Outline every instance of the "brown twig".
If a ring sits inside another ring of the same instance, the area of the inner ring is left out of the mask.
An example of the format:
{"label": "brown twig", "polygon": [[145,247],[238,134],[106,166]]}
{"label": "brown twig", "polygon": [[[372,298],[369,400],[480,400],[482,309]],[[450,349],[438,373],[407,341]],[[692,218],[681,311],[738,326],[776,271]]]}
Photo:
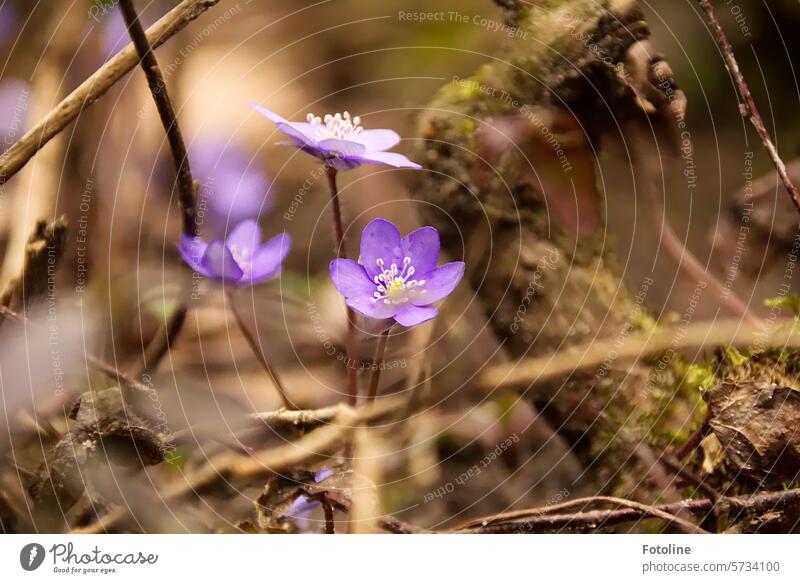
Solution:
{"label": "brown twig", "polygon": [[[457,532],[482,533],[544,533],[566,529],[590,531],[651,517],[644,509],[633,507],[609,510],[596,510],[565,514],[555,514],[560,510],[598,502],[598,498],[583,498],[553,506],[519,511],[476,519],[457,528]],[[773,512],[800,505],[800,489],[761,493],[748,496],[726,498],[733,508],[738,508],[740,512],[732,517],[732,521],[742,518],[746,510],[755,513]],[[652,508],[672,515],[682,509],[686,509],[695,515],[701,517],[710,513],[715,503],[710,499],[692,499],[674,503],[656,506]]]}
{"label": "brown twig", "polygon": [[169,96],[165,81],[146,34],[139,19],[132,0],[120,0],[119,5],[148,83],[170,146],[177,177],[178,192],[183,221],[183,231],[187,236],[194,237],[198,234],[195,213],[195,189],[187,152],[175,111]]}
{"label": "brown twig", "polygon": [[[79,116],[82,111],[102,96],[118,81],[138,64],[139,60],[135,48],[129,45],[109,60],[91,76],[65,98],[38,123],[0,156],[0,185],[5,183],[13,176],[46,144],[70,123]],[[221,0],[185,0],[148,29],[147,37],[153,48],[157,48],[167,40],[207,10],[217,4]]]}
{"label": "brown twig", "polygon": [[705,14],[722,52],[726,67],[733,77],[741,97],[740,110],[743,117],[749,120],[756,130],[760,137],[763,145],[773,162],[784,185],[796,209],[800,212],[800,195],[790,176],[762,119],[748,85],[737,62],[731,45],[723,29],[718,20],[712,3],[708,0],[699,0],[699,3]]}
{"label": "brown twig", "polygon": [[684,460],[690,453],[696,449],[708,432],[711,418],[710,413],[707,413],[706,416],[700,426],[687,440],[675,453],[675,457],[680,461]]}
{"label": "brown twig", "polygon": [[[680,512],[685,510],[680,503],[658,506],[652,506],[633,501],[604,495],[572,500],[559,504],[547,507],[517,511],[475,520],[453,530],[459,532],[467,531],[478,532],[487,532],[490,524],[504,523],[510,520],[514,520],[513,525],[518,529],[512,532],[531,532],[525,528],[535,523],[536,519],[541,519],[546,523],[560,524],[565,517],[570,517],[574,520],[580,521],[583,515],[592,513],[578,513],[574,515],[552,515],[548,513],[561,509],[598,504],[612,504],[625,507],[629,510],[636,512],[638,517],[662,518],[688,533],[708,533],[705,530],[676,516]],[[550,524],[549,528],[558,528]],[[518,518],[528,519],[517,521]],[[613,512],[607,510],[598,512]],[[553,521],[554,517],[559,521]]]}
{"label": "brown twig", "polygon": [[[358,400],[356,350],[355,312],[346,304],[347,329],[346,350],[347,356],[348,404],[352,406],[356,405]],[[327,166],[326,170],[331,198],[333,226],[337,249],[337,258],[347,258],[346,243],[343,227],[341,208],[337,183],[337,177],[338,171],[332,166]]]}

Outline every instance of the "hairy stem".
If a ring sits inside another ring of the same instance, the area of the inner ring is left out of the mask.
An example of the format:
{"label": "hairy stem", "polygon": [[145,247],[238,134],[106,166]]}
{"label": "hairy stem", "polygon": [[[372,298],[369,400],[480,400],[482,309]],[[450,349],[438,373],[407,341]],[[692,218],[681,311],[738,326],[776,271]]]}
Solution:
{"label": "hairy stem", "polygon": [[[358,399],[355,336],[355,316],[354,311],[346,305],[347,327],[346,349],[347,355],[348,404],[356,406]],[[346,246],[337,183],[338,171],[332,166],[328,166],[326,170],[331,197],[332,208],[333,228],[337,249],[337,258],[347,258]]]}
{"label": "hairy stem", "polygon": [[255,356],[272,381],[277,390],[285,408],[291,410],[297,409],[289,398],[284,386],[275,371],[271,366],[262,351],[258,341],[248,328],[241,315],[237,307],[232,292],[229,292],[229,298],[231,306],[231,310],[234,316],[238,326]]}
{"label": "hairy stem", "polygon": [[393,326],[389,325],[380,335],[377,342],[373,360],[374,367],[370,380],[367,397],[367,403],[372,403],[375,399],[384,362],[384,356],[390,332]]}

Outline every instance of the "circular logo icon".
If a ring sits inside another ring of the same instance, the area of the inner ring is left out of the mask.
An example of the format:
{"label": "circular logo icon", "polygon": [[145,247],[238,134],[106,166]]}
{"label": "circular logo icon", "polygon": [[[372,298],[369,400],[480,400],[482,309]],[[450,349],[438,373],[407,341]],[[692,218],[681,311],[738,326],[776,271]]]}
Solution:
{"label": "circular logo icon", "polygon": [[23,569],[27,571],[33,571],[41,566],[45,558],[45,550],[43,546],[37,543],[29,543],[23,547],[20,553],[20,563]]}

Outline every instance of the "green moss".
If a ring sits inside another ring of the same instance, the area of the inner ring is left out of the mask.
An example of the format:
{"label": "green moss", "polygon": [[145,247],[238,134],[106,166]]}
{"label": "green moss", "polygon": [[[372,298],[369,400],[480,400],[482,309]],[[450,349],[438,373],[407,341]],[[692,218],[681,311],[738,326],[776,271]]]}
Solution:
{"label": "green moss", "polygon": [[800,316],[800,295],[788,295],[780,297],[772,298],[764,300],[764,305],[770,308],[777,307],[790,310],[795,316]]}

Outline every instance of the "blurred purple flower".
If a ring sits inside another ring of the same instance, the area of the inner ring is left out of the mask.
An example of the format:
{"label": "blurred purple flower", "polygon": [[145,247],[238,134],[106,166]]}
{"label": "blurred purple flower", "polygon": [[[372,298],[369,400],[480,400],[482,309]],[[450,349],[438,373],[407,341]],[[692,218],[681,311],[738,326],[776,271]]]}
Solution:
{"label": "blurred purple flower", "polygon": [[13,38],[17,25],[17,12],[15,6],[6,0],[0,7],[0,46],[3,46]]}
{"label": "blurred purple flower", "polygon": [[324,467],[317,471],[314,478],[316,483],[320,483],[334,475],[334,470],[329,467]]}
{"label": "blurred purple flower", "polygon": [[[321,502],[304,494],[300,494],[293,502],[287,512],[287,516],[293,521],[298,530],[305,532],[311,531],[311,523],[310,516],[312,512],[322,506]],[[324,467],[317,471],[314,477],[314,482],[318,484],[335,474],[333,468]]]}
{"label": "blurred purple flower", "polygon": [[440,249],[439,233],[434,227],[425,227],[415,230],[403,238],[395,225],[383,219],[375,219],[366,226],[362,234],[360,251],[362,263],[347,259],[334,259],[330,265],[330,275],[335,287],[346,299],[347,305],[368,318],[385,319],[392,318],[403,326],[414,326],[434,318],[439,312],[431,304],[444,298],[454,290],[464,274],[465,266],[464,262],[454,262],[436,267]]}
{"label": "blurred purple flower", "polygon": [[253,108],[275,124],[279,130],[293,140],[293,144],[305,152],[321,159],[339,170],[353,169],[363,164],[377,164],[403,168],[421,169],[421,167],[401,154],[386,151],[400,142],[400,137],[395,131],[388,129],[377,129],[369,130],[362,128],[359,116],[351,117],[349,113],[326,115],[322,119],[309,113],[306,122],[289,122],[279,115],[257,104],[252,104]]}
{"label": "blurred purple flower", "polygon": [[266,174],[260,171],[250,162],[251,158],[247,151],[240,145],[218,137],[204,137],[195,141],[190,147],[190,161],[195,177],[200,183],[200,195],[202,204],[207,197],[208,207],[211,212],[211,229],[220,234],[224,233],[226,225],[237,224],[247,219],[258,219],[261,214],[270,210],[274,203],[269,196],[269,180]]}
{"label": "blurred purple flower", "polygon": [[322,506],[320,501],[309,497],[305,495],[300,495],[293,502],[287,512],[287,516],[295,525],[300,531],[307,532],[311,529],[311,521],[310,517],[312,512]]}
{"label": "blurred purple flower", "polygon": [[261,244],[261,229],[255,220],[247,220],[236,226],[224,241],[216,240],[209,243],[198,237],[192,238],[182,234],[180,242],[177,246],[180,255],[191,268],[207,278],[240,286],[249,286],[272,278],[278,275],[291,246],[291,240],[288,234],[283,233],[274,237],[265,243]]}
{"label": "blurred purple flower", "polygon": [[28,105],[31,90],[29,85],[22,81],[12,79],[0,82],[0,153],[4,152],[7,148],[23,135],[27,127]]}

